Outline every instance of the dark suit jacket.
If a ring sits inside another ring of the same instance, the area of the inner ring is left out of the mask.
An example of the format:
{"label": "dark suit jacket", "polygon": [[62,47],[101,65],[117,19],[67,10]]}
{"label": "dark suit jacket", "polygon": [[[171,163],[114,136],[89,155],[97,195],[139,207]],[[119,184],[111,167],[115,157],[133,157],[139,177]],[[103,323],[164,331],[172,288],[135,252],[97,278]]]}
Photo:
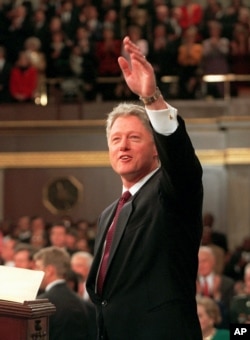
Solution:
{"label": "dark suit jacket", "polygon": [[221,295],[220,304],[221,308],[222,320],[220,324],[220,328],[229,328],[231,320],[230,319],[230,305],[234,295],[234,287],[235,283],[234,280],[224,275],[221,275],[221,279],[220,290]]}
{"label": "dark suit jacket", "polygon": [[49,317],[49,340],[94,340],[93,332],[96,333],[93,328],[93,324],[92,320],[93,316],[89,310],[90,306],[85,304],[85,302],[79,297],[64,283],[58,283],[48,291],[43,293],[38,296],[38,298],[47,298],[51,303],[55,305],[56,309],[55,313]]}
{"label": "dark suit jacket", "polygon": [[117,340],[202,340],[195,302],[197,268],[198,264],[197,255],[200,243],[202,228],[202,170],[186,131],[183,120],[179,118],[179,126],[176,132],[169,136],[154,134],[162,166],[124,206],[119,217],[111,249],[107,274],[104,284],[102,297],[96,293],[95,282],[106,232],[112,219],[117,202],[108,207],[102,214],[99,221],[99,230],[95,246],[95,257],[87,281],[87,290],[92,300],[97,306],[100,339]]}
{"label": "dark suit jacket", "polygon": [[243,295],[239,295],[232,298],[230,309],[230,322],[233,323],[237,323],[244,324],[248,322],[249,324],[250,320],[250,294],[241,294]]}

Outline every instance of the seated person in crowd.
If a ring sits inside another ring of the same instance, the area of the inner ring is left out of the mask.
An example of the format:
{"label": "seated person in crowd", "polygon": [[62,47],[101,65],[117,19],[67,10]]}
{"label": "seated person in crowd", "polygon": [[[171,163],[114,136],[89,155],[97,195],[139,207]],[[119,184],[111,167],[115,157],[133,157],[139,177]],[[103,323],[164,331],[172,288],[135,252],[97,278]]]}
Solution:
{"label": "seated person in crowd", "polygon": [[30,245],[31,244],[25,243],[18,243],[14,250],[14,266],[18,268],[30,269],[34,269],[34,262],[33,257],[35,253],[35,248]]}
{"label": "seated person in crowd", "polygon": [[207,246],[201,246],[200,248],[198,257],[199,261],[198,271],[197,288],[197,294],[204,296],[208,296],[212,298],[217,302],[221,309],[222,315],[222,322],[219,327],[227,328],[229,325],[229,315],[230,303],[232,298],[234,294],[234,281],[230,278],[224,275],[215,273],[215,257],[213,252],[211,248]]}
{"label": "seated person in crowd", "polygon": [[230,314],[230,319],[231,323],[250,324],[250,261],[245,267],[244,275],[244,279],[242,292],[241,292],[234,297],[233,298],[231,303]]}
{"label": "seated person in crowd", "polygon": [[83,280],[82,284],[79,287],[79,292],[84,299],[86,300],[90,299],[86,290],[85,283],[89,273],[93,260],[93,255],[86,251],[79,251],[74,253],[71,257],[71,268],[73,271],[81,276]]}
{"label": "seated person in crowd", "polygon": [[218,329],[217,326],[221,321],[221,317],[220,310],[216,302],[212,298],[197,296],[197,310],[200,323],[203,337],[204,340],[229,340],[229,330],[225,329]]}
{"label": "seated person in crowd", "polygon": [[239,246],[238,245],[231,254],[229,259],[225,266],[224,273],[226,275],[236,281],[242,281],[244,278],[244,273],[245,267],[250,261],[250,234],[243,239]]}
{"label": "seated person in crowd", "polygon": [[197,42],[197,36],[198,32],[197,27],[191,26],[184,32],[183,39],[178,49],[178,53],[179,75],[179,94],[180,98],[185,99],[192,99],[196,98],[197,92],[200,85],[199,82],[199,68],[201,63],[202,57],[202,44]]}
{"label": "seated person in crowd", "polygon": [[[202,71],[204,75],[213,74],[225,74],[229,73],[229,59],[228,61],[230,46],[230,40],[223,36],[223,28],[220,22],[216,21],[211,21],[208,25],[208,38],[202,41],[203,48],[202,67]],[[224,96],[224,83],[208,83],[207,88],[207,95],[212,96],[216,98],[220,98]]]}
{"label": "seated person in crowd", "polygon": [[49,323],[49,336],[50,340],[71,340],[96,339],[90,335],[96,332],[92,329],[90,329],[90,325],[93,325],[87,304],[70,288],[66,282],[66,275],[70,269],[70,255],[62,248],[52,246],[41,249],[34,255],[35,265],[35,269],[44,271],[44,276],[40,288],[45,290],[43,294],[38,295],[38,298],[47,298],[50,302],[54,304],[56,308],[56,312],[50,316]]}
{"label": "seated person in crowd", "polygon": [[[95,53],[95,57],[97,61],[97,75],[100,77],[121,77],[121,72],[117,60],[120,54],[122,45],[120,39],[115,38],[115,31],[111,28],[103,28],[103,36],[102,40],[101,40],[96,43]],[[112,100],[116,98],[116,94],[115,93],[117,85],[116,83],[112,83],[108,84],[99,84],[99,89],[102,94],[103,100]]]}
{"label": "seated person in crowd", "polygon": [[15,248],[18,243],[18,239],[10,235],[7,235],[2,238],[1,253],[1,264],[5,265],[6,266],[14,267],[14,256]]}
{"label": "seated person in crowd", "polygon": [[34,98],[37,87],[38,77],[38,72],[36,68],[32,66],[31,61],[28,55],[25,51],[21,51],[15,64],[11,69],[9,86],[11,95],[14,101],[19,102],[25,102],[30,101]]}
{"label": "seated person in crowd", "polygon": [[51,227],[49,233],[49,237],[50,245],[66,249],[67,227],[62,223],[54,223]]}

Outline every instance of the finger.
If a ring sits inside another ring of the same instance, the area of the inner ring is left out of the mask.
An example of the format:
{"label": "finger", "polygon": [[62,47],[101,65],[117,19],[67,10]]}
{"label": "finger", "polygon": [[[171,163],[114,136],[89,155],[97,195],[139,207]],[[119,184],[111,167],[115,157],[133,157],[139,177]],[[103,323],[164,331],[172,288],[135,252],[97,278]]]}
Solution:
{"label": "finger", "polygon": [[131,54],[132,53],[137,54],[143,56],[143,55],[139,47],[131,41],[129,37],[125,37],[127,38],[124,38],[124,47],[127,52]]}
{"label": "finger", "polygon": [[128,61],[123,57],[121,55],[118,59],[118,63],[125,77],[129,75],[131,73]]}

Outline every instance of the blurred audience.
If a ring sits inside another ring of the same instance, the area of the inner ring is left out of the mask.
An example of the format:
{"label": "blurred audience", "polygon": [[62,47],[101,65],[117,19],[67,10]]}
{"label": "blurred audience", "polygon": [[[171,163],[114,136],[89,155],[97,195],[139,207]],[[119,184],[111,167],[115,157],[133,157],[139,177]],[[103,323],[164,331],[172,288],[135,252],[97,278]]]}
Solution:
{"label": "blurred audience", "polygon": [[233,251],[232,252],[230,258],[225,267],[224,274],[236,281],[241,281],[243,280],[245,267],[249,262],[250,264],[250,236],[246,236],[242,241],[240,245]]}
{"label": "blurred audience", "polygon": [[182,0],[182,3],[179,8],[180,13],[179,16],[179,23],[183,31],[187,29],[192,26],[197,26],[195,27],[199,28],[202,22],[203,16],[203,9],[201,5],[195,1],[191,0]]}
{"label": "blurred audience", "polygon": [[229,314],[230,304],[231,300],[234,295],[234,281],[230,278],[222,274],[215,273],[215,257],[213,253],[212,249],[207,246],[201,246],[199,252],[199,257],[198,255],[199,262],[198,269],[197,290],[197,294],[204,296],[208,296],[215,300],[219,305],[221,309],[222,315],[222,322],[221,327],[229,327]]}
{"label": "blurred audience", "polygon": [[[210,21],[208,25],[208,38],[203,40],[202,44],[203,46],[202,72],[204,75],[211,74],[225,74],[229,73],[230,67],[228,57],[229,59],[229,53],[230,43],[229,39],[223,36],[223,28],[221,24],[217,21]],[[216,98],[222,98],[224,95],[224,83],[211,83],[213,82],[207,84],[207,94],[212,96]]]}
{"label": "blurred audience", "polygon": [[231,323],[250,324],[250,261],[249,261],[244,270],[244,278],[242,284],[242,290],[237,293],[233,298],[231,302],[230,311],[230,319]]}
{"label": "blurred audience", "polygon": [[43,9],[37,9],[33,14],[31,21],[32,27],[32,32],[34,37],[38,38],[41,44],[41,51],[43,51],[46,55],[46,48],[47,42],[49,35],[49,24],[48,19],[46,13]]}
{"label": "blurred audience", "polygon": [[28,14],[27,7],[21,4],[16,6],[13,4],[9,11],[7,11],[6,15],[8,22],[8,26],[5,41],[8,57],[10,62],[13,63],[16,61],[20,52],[23,48],[25,40],[31,35],[32,30],[32,26],[31,21]]}
{"label": "blurred audience", "polygon": [[230,334],[229,329],[218,329],[218,325],[220,324],[221,320],[221,313],[219,308],[216,302],[212,298],[206,297],[197,296],[197,310],[200,323],[202,332],[203,340],[229,340]]}
{"label": "blurred audience", "polygon": [[70,255],[74,254],[77,250],[78,235],[76,227],[72,226],[68,226],[66,230],[66,238],[65,242],[66,248]]}
{"label": "blurred audience", "polygon": [[207,234],[209,234],[209,240],[206,242],[214,244],[218,246],[223,249],[225,253],[227,253],[229,249],[228,248],[228,243],[227,236],[223,232],[216,230],[214,230],[214,225],[215,219],[214,215],[210,212],[204,212],[203,217],[203,227],[208,229],[206,230],[208,230]]}
{"label": "blurred audience", "polygon": [[31,270],[34,269],[34,261],[33,257],[35,253],[35,248],[33,248],[30,244],[24,243],[18,243],[14,250],[14,259],[13,257],[14,262],[14,266],[18,268],[29,269]]}
{"label": "blurred audience", "polygon": [[44,293],[38,295],[38,298],[46,298],[54,304],[56,308],[56,312],[49,317],[49,338],[52,340],[66,340],[70,339],[74,340],[87,339],[94,339],[93,334],[95,333],[91,326],[93,327],[94,322],[90,320],[93,314],[89,315],[89,309],[84,300],[79,297],[68,285],[66,281],[67,274],[70,269],[70,256],[64,249],[52,246],[41,249],[34,256],[36,270],[40,270],[44,271],[44,276],[41,284],[41,288],[44,289]]}
{"label": "blurred audience", "polygon": [[179,78],[179,97],[182,99],[195,99],[197,96],[198,90],[200,87],[199,78],[200,66],[202,58],[203,48],[201,43],[197,42],[198,34],[198,29],[194,26],[190,26],[184,31],[183,38],[178,50],[178,56],[179,72],[178,70]]}
{"label": "blurred audience", "polygon": [[14,260],[15,248],[18,243],[18,240],[10,235],[3,237],[2,241],[1,258],[1,263],[6,266],[9,266],[14,267]]}
{"label": "blurred audience", "polygon": [[93,257],[89,252],[85,251],[78,251],[71,256],[71,269],[76,273],[80,275],[82,279],[82,283],[78,288],[78,292],[81,297],[86,300],[90,299],[89,298],[87,292],[85,288],[85,283],[87,278],[93,261]]}
{"label": "blurred audience", "polygon": [[226,236],[224,233],[217,231],[214,230],[214,216],[213,214],[209,212],[205,212],[203,216],[203,232],[202,237],[201,244],[205,246],[209,246],[213,251],[216,260],[215,263],[215,272],[221,275],[224,271],[226,263],[227,262],[229,257],[228,244]]}
{"label": "blurred audience", "polygon": [[28,102],[34,99],[37,88],[38,82],[38,72],[36,68],[32,64],[30,57],[26,51],[20,51],[16,63],[12,67],[10,73],[10,77],[9,86],[10,92],[12,99],[16,102]]}
{"label": "blurred audience", "polygon": [[[236,23],[233,29],[233,33],[232,38],[230,44],[230,48],[229,59],[232,73],[239,75],[240,74],[250,74],[250,30],[241,23]],[[231,87],[233,96],[237,96],[241,90],[247,86],[249,86],[250,82],[249,83],[243,82],[236,82],[238,83],[233,83]]]}
{"label": "blurred audience", "polygon": [[30,217],[28,216],[21,216],[17,221],[16,226],[13,232],[16,237],[17,237],[19,241],[25,243],[29,243],[31,238],[31,232]]}
{"label": "blurred audience", "polygon": [[24,49],[28,55],[31,61],[31,65],[36,68],[38,74],[37,77],[37,87],[35,91],[35,96],[40,98],[41,94],[42,88],[44,84],[46,73],[47,63],[45,54],[41,50],[41,42],[38,37],[32,36],[28,38],[27,38],[24,43]]}
{"label": "blurred audience", "polygon": [[30,223],[31,225],[31,231],[32,233],[30,242],[32,246],[33,246],[37,249],[43,248],[49,244],[48,234],[48,230],[47,229],[46,224],[42,216],[33,216]]}
{"label": "blurred audience", "polygon": [[[105,27],[103,31],[102,39],[96,43],[95,52],[95,57],[98,65],[97,70],[97,76],[102,77],[117,77],[121,76],[121,71],[117,60],[121,53],[122,42],[121,39],[117,39],[115,36],[115,32],[113,28]],[[102,95],[102,100],[114,100],[116,96],[115,95],[117,84],[112,82],[108,84],[107,83],[99,84],[99,91]]]}
{"label": "blurred audience", "polygon": [[54,223],[51,227],[49,231],[49,241],[51,246],[55,246],[57,247],[66,249],[67,230],[67,227],[62,223]]}
{"label": "blurred audience", "polygon": [[[154,62],[158,75],[177,76],[184,63],[186,68],[188,63],[186,57],[179,60],[175,54],[190,28],[195,27],[197,31],[195,44],[202,44],[204,53],[202,67],[198,73],[188,81],[188,88],[193,87],[193,83],[199,83],[203,74],[225,74],[229,72],[239,74],[248,74],[249,63],[247,63],[250,31],[250,7],[241,0],[232,0],[229,5],[220,2],[216,0],[207,0],[203,5],[191,0],[183,0],[178,4],[170,0],[155,0],[151,2],[134,0],[125,5],[113,0],[94,1],[74,0],[60,0],[51,2],[42,0],[37,0],[36,5],[32,2],[19,1],[0,4],[0,45],[6,49],[6,61],[8,65],[15,65],[20,51],[25,48],[25,42],[31,38],[39,38],[39,54],[45,55],[45,61],[39,61],[36,66],[41,65],[37,73],[44,72],[47,78],[56,78],[63,85],[58,87],[63,92],[73,92],[72,99],[82,95],[88,102],[94,100],[109,87],[112,87],[106,99],[135,99],[124,85],[119,82],[119,77],[114,71],[118,61],[113,61],[117,53],[118,44],[126,34],[142,49],[145,56],[151,58],[156,54]],[[192,99],[207,95],[216,98],[223,98],[223,83],[208,83],[206,90],[198,91],[198,95],[193,98],[193,93],[185,94],[186,88],[177,91],[175,82],[170,87],[168,82],[162,84],[162,91],[171,97]],[[249,82],[232,83],[232,95],[236,96],[249,91]],[[118,78],[112,84],[108,81],[102,87],[98,78],[103,76],[107,77],[114,76]],[[7,91],[1,99],[1,52],[0,54],[0,102],[10,101]],[[102,38],[109,34],[108,41]],[[110,37],[112,31],[112,43],[109,43]],[[182,79],[178,85],[183,85]],[[37,60],[37,55],[32,61]],[[112,52],[108,46],[112,46]],[[182,75],[188,73],[183,71]],[[34,102],[39,103],[39,99]]]}
{"label": "blurred audience", "polygon": [[221,2],[217,0],[206,0],[206,1],[203,12],[203,19],[201,25],[201,32],[203,39],[208,38],[208,31],[209,23],[212,21],[216,21],[220,22],[221,19],[223,15],[223,8]]}
{"label": "blurred audience", "polygon": [[153,31],[153,37],[149,46],[149,50],[148,59],[152,65],[154,69],[157,80],[162,93],[167,97],[172,97],[177,96],[177,92],[175,91],[173,83],[164,83],[161,78],[167,75],[178,75],[178,58],[177,58],[179,43],[180,45],[179,38],[173,37],[172,32],[169,35],[168,28],[164,23],[159,23],[154,26]]}

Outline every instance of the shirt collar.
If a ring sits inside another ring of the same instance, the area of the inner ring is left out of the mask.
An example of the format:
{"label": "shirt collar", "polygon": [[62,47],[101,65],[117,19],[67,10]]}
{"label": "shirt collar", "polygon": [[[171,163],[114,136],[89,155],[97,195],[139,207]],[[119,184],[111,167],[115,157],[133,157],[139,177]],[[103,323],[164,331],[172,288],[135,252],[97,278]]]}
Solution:
{"label": "shirt collar", "polygon": [[63,283],[66,281],[63,279],[60,279],[56,280],[52,282],[46,286],[45,291],[49,291],[52,287],[56,286],[58,284]]}
{"label": "shirt collar", "polygon": [[[136,194],[143,185],[150,179],[159,168],[159,167],[155,169],[148,174],[140,180],[129,189],[129,191],[130,192],[132,196]],[[128,190],[128,189],[126,189],[123,185],[122,193],[123,193]]]}

